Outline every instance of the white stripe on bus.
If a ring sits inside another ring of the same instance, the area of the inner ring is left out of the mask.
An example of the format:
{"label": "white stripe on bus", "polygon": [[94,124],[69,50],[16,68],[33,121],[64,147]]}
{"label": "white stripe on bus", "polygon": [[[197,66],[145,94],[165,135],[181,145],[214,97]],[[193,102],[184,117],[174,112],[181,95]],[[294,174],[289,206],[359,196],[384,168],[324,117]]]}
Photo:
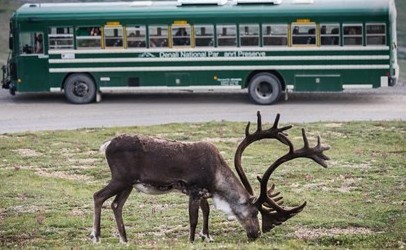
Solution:
{"label": "white stripe on bus", "polygon": [[[342,85],[343,89],[357,89],[361,88],[364,89],[368,89],[373,88],[373,85],[369,84],[346,84]],[[294,89],[294,85],[286,85],[287,89],[293,91]]]}
{"label": "white stripe on bus", "polygon": [[204,85],[196,86],[193,85],[189,86],[159,86],[153,87],[155,86],[150,86],[144,87],[146,86],[132,87],[125,86],[121,87],[100,87],[101,92],[102,91],[118,91],[139,90],[183,90],[187,89],[200,90],[240,90],[242,89],[241,85],[224,86],[218,85]]}
{"label": "white stripe on bus", "polygon": [[[102,91],[118,91],[139,90],[182,90],[186,89],[201,90],[239,90],[242,88],[241,85],[229,86],[222,86],[204,85],[198,86],[149,86],[143,87],[145,86],[133,87],[124,86],[122,87],[100,87],[101,92]],[[361,88],[365,89],[369,88],[373,88],[373,85],[369,84],[344,84],[343,87],[345,89],[352,89]],[[294,89],[294,85],[287,85],[288,89],[292,90]],[[56,91],[61,91],[61,88],[50,88]]]}
{"label": "white stripe on bus", "polygon": [[295,77],[341,77],[341,75],[339,74],[295,74]]}
{"label": "white stripe on bus", "polygon": [[[190,86],[144,86],[130,87],[126,86],[118,87],[100,87],[100,90],[104,92],[112,92],[117,91],[115,92],[124,91],[151,91],[156,90],[154,91],[169,90],[241,90],[243,86],[239,85],[226,86],[216,85],[200,85],[196,86],[192,85]],[[51,87],[50,90],[52,92],[61,92],[63,88],[59,87]]]}
{"label": "white stripe on bus", "polygon": [[388,60],[390,59],[389,55],[374,55],[352,56],[333,56],[327,55],[329,56],[277,56],[255,57],[184,57],[162,58],[158,57],[138,58],[90,58],[82,59],[84,58],[76,59],[50,59],[48,63],[52,64],[80,63],[110,63],[151,62],[184,62],[219,61],[281,61],[314,60],[380,60]]}
{"label": "white stripe on bus", "polygon": [[229,71],[240,70],[342,70],[347,69],[351,70],[368,69],[389,69],[389,65],[293,65],[275,66],[263,65],[241,66],[236,66],[230,65],[232,66],[169,66],[147,67],[96,67],[74,68],[50,68],[48,72],[53,73],[81,72],[127,72],[125,71],[134,72],[143,72],[166,71],[218,71],[225,70]]}
{"label": "white stripe on bus", "polygon": [[48,54],[53,54],[51,55],[60,54],[118,54],[141,53],[180,52],[225,52],[244,51],[251,52],[249,51],[268,52],[279,52],[304,51],[388,51],[390,50],[389,46],[336,46],[314,47],[305,47],[307,46],[299,47],[276,46],[274,47],[224,47],[210,48],[206,47],[198,48],[200,47],[190,48],[144,48],[110,49],[102,49],[98,48],[94,49],[60,50],[48,50]]}
{"label": "white stripe on bus", "polygon": [[344,84],[343,87],[343,89],[353,89],[362,88],[364,89],[369,88],[373,88],[373,85],[367,84],[347,84],[349,85]]}

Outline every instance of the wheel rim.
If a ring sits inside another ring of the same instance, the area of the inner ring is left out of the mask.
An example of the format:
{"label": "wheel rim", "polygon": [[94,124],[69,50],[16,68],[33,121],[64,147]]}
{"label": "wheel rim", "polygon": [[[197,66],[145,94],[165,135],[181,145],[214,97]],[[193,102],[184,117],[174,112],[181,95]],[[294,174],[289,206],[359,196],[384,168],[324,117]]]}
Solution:
{"label": "wheel rim", "polygon": [[273,92],[273,89],[271,83],[267,82],[260,82],[257,86],[255,90],[258,97],[263,98],[261,99],[266,99],[271,97]]}
{"label": "wheel rim", "polygon": [[76,83],[75,81],[73,88],[73,92],[75,95],[76,96],[80,97],[84,97],[88,95],[89,91],[89,87],[86,83],[81,81],[77,81]]}

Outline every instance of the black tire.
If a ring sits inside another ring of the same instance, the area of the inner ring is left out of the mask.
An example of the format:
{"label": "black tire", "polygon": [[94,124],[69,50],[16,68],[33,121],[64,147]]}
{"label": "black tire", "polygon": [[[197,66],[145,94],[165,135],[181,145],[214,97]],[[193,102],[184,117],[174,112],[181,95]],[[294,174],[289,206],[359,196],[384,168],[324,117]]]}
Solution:
{"label": "black tire", "polygon": [[254,103],[262,105],[267,105],[276,103],[280,99],[282,92],[282,85],[278,77],[271,73],[263,72],[264,73],[259,73],[254,76],[251,80],[248,87],[248,93],[250,98]]}
{"label": "black tire", "polygon": [[64,85],[64,91],[66,99],[70,102],[76,104],[86,104],[94,101],[96,96],[96,88],[95,84],[93,80],[89,75],[85,74],[72,74],[65,80]]}

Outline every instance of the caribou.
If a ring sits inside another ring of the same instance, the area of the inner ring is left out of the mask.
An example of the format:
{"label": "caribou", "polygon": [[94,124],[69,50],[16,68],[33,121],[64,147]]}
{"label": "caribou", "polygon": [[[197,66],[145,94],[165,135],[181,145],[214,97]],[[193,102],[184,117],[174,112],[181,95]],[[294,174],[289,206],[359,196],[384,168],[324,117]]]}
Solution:
{"label": "caribou", "polygon": [[[320,136],[317,137],[317,145],[310,147],[304,128],[302,134],[304,144],[302,148],[296,149],[286,133],[292,126],[279,127],[279,113],[275,118],[273,126],[268,129],[263,129],[260,111],[257,116],[257,130],[250,134],[250,121],[246,126],[245,137],[237,147],[234,158],[235,169],[240,179],[236,176],[215,146],[207,142],[184,142],[174,141],[140,135],[120,135],[104,143],[100,148],[105,154],[111,173],[111,181],[103,188],[94,194],[94,222],[91,236],[94,242],[99,242],[100,238],[101,208],[104,202],[111,197],[116,196],[111,204],[119,234],[120,242],[127,243],[127,237],[122,215],[123,206],[133,189],[146,194],[157,195],[174,191],[178,191],[189,196],[189,202],[188,206],[190,227],[189,236],[189,241],[194,242],[198,219],[199,207],[202,211],[203,217],[203,227],[200,235],[204,239],[211,239],[208,226],[210,208],[207,199],[212,198],[215,207],[236,218],[245,230],[249,240],[254,240],[260,236],[261,232],[258,215],[260,212],[262,220],[262,232],[266,233],[276,226],[281,224],[301,211],[306,206],[306,202],[298,206],[290,207],[283,206],[283,199],[279,192],[276,192],[274,183],[268,190],[268,182],[273,172],[282,164],[297,158],[307,158],[311,159],[323,167],[328,167],[325,161],[330,159],[323,153],[330,147],[321,145]],[[273,162],[264,173],[262,177],[257,178],[260,183],[260,194],[256,197],[242,166],[242,154],[247,147],[255,142],[265,139],[274,139],[289,147],[288,152]]]}

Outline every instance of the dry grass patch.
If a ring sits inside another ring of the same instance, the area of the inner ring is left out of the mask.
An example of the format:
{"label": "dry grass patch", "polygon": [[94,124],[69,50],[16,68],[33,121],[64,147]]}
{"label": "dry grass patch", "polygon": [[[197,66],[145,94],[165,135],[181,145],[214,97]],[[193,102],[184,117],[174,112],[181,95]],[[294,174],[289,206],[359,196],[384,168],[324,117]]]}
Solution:
{"label": "dry grass patch", "polygon": [[336,228],[312,228],[304,227],[298,226],[300,227],[295,228],[294,235],[296,237],[303,240],[313,240],[324,237],[331,237],[343,235],[368,235],[375,234],[377,233],[367,228],[359,227]]}
{"label": "dry grass patch", "polygon": [[39,157],[43,155],[43,154],[32,149],[27,149],[21,148],[23,149],[18,149],[12,150],[17,153],[22,157]]}

